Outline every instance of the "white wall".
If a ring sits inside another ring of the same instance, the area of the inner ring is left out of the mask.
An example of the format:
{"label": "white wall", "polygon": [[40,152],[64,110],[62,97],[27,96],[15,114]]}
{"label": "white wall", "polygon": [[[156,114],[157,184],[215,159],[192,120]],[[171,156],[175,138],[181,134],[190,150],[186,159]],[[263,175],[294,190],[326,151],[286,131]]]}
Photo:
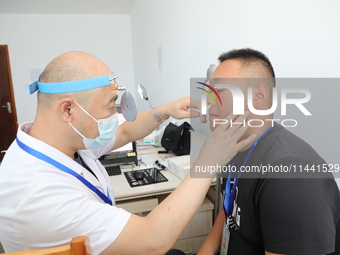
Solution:
{"label": "white wall", "polygon": [[[319,1],[315,0],[302,0],[298,1],[288,0],[260,0],[256,1],[248,0],[233,1],[229,0],[145,0],[136,2],[131,16],[132,28],[135,77],[137,83],[141,83],[148,87],[153,87],[152,100],[160,103],[189,94],[188,80],[192,77],[203,77],[210,63],[216,63],[219,54],[235,48],[250,47],[263,51],[270,59],[276,71],[277,77],[339,77],[340,63],[339,59],[340,53],[340,35],[335,32],[340,30],[340,21],[338,14],[340,7],[340,2],[336,0]],[[160,45],[162,49],[163,69],[159,72],[158,61],[158,49]]]}
{"label": "white wall", "polygon": [[130,15],[85,15],[31,14],[0,14],[0,44],[7,44],[9,49],[10,58],[16,105],[19,123],[33,120],[35,115],[36,105],[36,94],[29,97],[26,86],[31,82],[30,73],[30,69],[37,68],[42,70],[55,57],[65,52],[74,50],[87,52],[97,57],[106,63],[119,77],[118,81],[120,85],[125,86],[133,93],[135,88],[133,74]]}
{"label": "white wall", "polygon": [[[144,0],[136,2],[131,16],[135,77],[135,82],[144,84],[150,90],[150,99],[154,104],[158,104],[188,95],[190,91],[190,78],[197,77],[204,77],[209,64],[214,64],[219,54],[235,48],[250,47],[264,52],[270,59],[276,72],[277,77],[320,77],[327,78],[340,76],[340,33],[340,20],[339,16],[340,4],[338,0],[321,1],[317,0],[256,0],[240,0],[236,1],[226,0]],[[309,122],[299,124],[299,128],[292,130],[308,142],[330,163],[340,163],[338,146],[340,139],[337,133],[337,128],[340,124],[339,114],[340,104],[335,104],[331,108],[329,100],[340,94],[340,87],[326,88],[320,86],[319,91],[330,95],[329,99],[324,97],[324,101],[313,101],[314,106],[322,105],[326,107],[327,113],[321,115],[323,119],[316,120],[317,125],[311,126]],[[158,49],[160,45],[162,49],[162,71],[158,65]],[[139,102],[140,107],[148,108],[148,104]],[[327,123],[327,133],[323,132],[325,123]],[[200,125],[199,130],[208,130]]]}
{"label": "white wall", "polygon": [[[136,1],[131,17],[134,61],[136,83],[143,84],[148,91],[150,101],[153,105],[157,105],[166,101],[170,101],[176,99],[181,95],[188,95],[189,91],[187,86],[189,77],[187,70],[187,66],[190,62],[188,57],[191,56],[189,46],[190,38],[188,37],[187,10],[188,1],[146,1]],[[148,104],[139,102],[139,106],[143,109],[148,109]],[[160,48],[162,62],[161,69],[159,65],[159,54]],[[196,57],[195,61],[199,61]]]}
{"label": "white wall", "polygon": [[[188,83],[177,83],[191,77],[203,77],[210,63],[215,63],[219,54],[234,48],[251,47],[264,52],[271,60],[276,71],[277,77],[338,77],[340,50],[339,46],[340,36],[335,32],[340,30],[340,21],[338,14],[340,7],[340,2],[336,0],[319,1],[315,0],[302,0],[298,1],[290,0],[260,0],[256,1],[248,0],[233,1],[229,0],[145,0],[136,1],[131,17],[132,23],[134,61],[136,81],[151,82],[149,86],[160,84],[167,85],[165,95],[175,99],[179,94],[186,95],[185,87]],[[163,71],[159,73],[157,53],[159,46],[162,46],[163,56]],[[162,86],[158,86],[158,94],[162,94]]]}

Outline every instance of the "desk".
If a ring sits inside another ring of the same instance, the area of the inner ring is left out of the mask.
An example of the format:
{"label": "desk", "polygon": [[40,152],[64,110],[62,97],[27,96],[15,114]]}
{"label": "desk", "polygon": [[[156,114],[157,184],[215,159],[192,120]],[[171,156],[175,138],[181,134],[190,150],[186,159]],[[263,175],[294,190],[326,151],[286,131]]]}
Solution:
{"label": "desk", "polygon": [[[183,181],[170,171],[165,170],[161,172],[168,180],[167,182],[135,187],[131,188],[126,179],[124,174],[114,176],[110,176],[110,179],[113,189],[117,206],[135,214],[142,216],[146,215],[162,201]],[[188,254],[195,254],[198,250],[211,229],[213,220],[213,211],[214,207],[212,203],[206,198],[199,210],[191,221],[182,233],[177,242],[175,243],[174,248],[182,250]],[[158,148],[149,148],[151,149],[138,150],[138,156],[142,156],[142,160],[146,159],[153,162],[156,160],[163,161],[165,157],[174,156],[170,154],[171,155],[158,154]],[[133,170],[154,167],[154,163],[149,162],[145,164],[141,164],[140,167],[134,167]],[[121,168],[122,172],[131,171],[133,167],[123,165]]]}
{"label": "desk", "polygon": [[[182,180],[169,171],[164,170],[160,172],[169,180],[167,182],[163,182],[154,184],[135,187],[131,188],[124,174],[114,176],[110,176],[111,184],[113,188],[116,202],[144,197],[170,193],[180,184]],[[135,170],[147,168],[154,167],[154,165],[149,163],[149,164],[138,167],[133,168]],[[121,166],[122,172],[133,170],[128,166]],[[155,160],[157,159],[155,155]]]}

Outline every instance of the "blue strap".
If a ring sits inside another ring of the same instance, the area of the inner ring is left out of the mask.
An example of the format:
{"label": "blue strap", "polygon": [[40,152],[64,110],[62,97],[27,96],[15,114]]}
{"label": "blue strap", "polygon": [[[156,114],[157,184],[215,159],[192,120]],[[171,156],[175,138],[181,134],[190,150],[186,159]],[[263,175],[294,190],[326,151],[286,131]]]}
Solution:
{"label": "blue strap", "polygon": [[113,72],[109,75],[107,75],[93,78],[73,81],[54,83],[44,83],[37,81],[36,81],[29,85],[28,86],[29,93],[30,95],[37,91],[44,93],[54,94],[55,93],[66,93],[87,90],[92,89],[109,85],[114,83],[113,79],[116,78]]}
{"label": "blue strap", "polygon": [[[236,188],[241,175],[242,171],[239,171],[237,178],[234,181],[233,186],[231,191],[231,176],[232,172],[229,173],[228,176],[225,188],[224,207],[225,213],[229,216],[233,215],[232,214],[234,203],[236,192]],[[252,145],[247,154],[242,166],[245,166],[258,143],[259,139],[270,129],[273,127],[269,126],[263,133],[262,132]],[[234,160],[231,165],[234,166]]]}
{"label": "blue strap", "polygon": [[17,138],[16,137],[16,141],[21,149],[22,149],[33,156],[50,164],[69,174],[73,175],[75,177],[79,180],[91,190],[95,193],[106,203],[111,205],[113,204],[111,199],[109,195],[107,196],[97,189],[94,185],[89,182],[83,177],[71,169],[55,160],[44,154],[30,147],[23,143]]}

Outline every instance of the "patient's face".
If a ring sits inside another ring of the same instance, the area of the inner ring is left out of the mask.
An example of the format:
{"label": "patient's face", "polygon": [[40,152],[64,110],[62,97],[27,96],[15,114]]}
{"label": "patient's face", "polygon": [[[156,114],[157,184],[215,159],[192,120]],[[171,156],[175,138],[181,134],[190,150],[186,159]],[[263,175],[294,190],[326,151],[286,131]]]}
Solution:
{"label": "patient's face", "polygon": [[[227,117],[232,112],[233,108],[233,100],[232,95],[229,89],[216,88],[222,102],[222,106],[217,99],[216,105],[209,96],[208,98],[208,102],[211,106],[209,109],[208,114],[209,122],[211,131],[213,131],[216,127],[214,127],[214,120],[219,119],[223,119]],[[216,84],[225,84],[225,78],[241,78],[240,74],[241,62],[238,60],[226,60],[219,65],[216,69],[211,78],[209,82],[211,86],[215,87]],[[241,88],[245,96],[248,90],[245,85],[241,84],[232,84]]]}

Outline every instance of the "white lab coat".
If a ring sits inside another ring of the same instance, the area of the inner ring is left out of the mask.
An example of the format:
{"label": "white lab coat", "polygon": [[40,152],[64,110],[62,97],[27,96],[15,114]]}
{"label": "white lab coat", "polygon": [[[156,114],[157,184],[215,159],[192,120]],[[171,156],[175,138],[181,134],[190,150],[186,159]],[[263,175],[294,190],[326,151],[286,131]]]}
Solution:
{"label": "white lab coat", "polygon": [[[104,203],[101,198],[73,176],[31,155],[19,147],[15,140],[8,150],[0,167],[0,241],[3,245],[6,252],[11,252],[26,249],[37,249],[63,245],[69,242],[72,237],[83,235],[89,236],[93,254],[98,254],[111,244],[120,233],[129,219],[131,214],[121,209]],[[20,141],[32,148],[43,153],[70,168],[82,176],[105,194],[109,194],[114,203],[114,196],[109,178],[106,171],[97,158],[114,144],[114,140],[105,148],[94,152],[96,156],[89,150],[78,151],[79,155],[94,173],[98,179],[76,162],[58,150],[28,135],[32,123],[25,123],[19,127],[17,136]]]}

